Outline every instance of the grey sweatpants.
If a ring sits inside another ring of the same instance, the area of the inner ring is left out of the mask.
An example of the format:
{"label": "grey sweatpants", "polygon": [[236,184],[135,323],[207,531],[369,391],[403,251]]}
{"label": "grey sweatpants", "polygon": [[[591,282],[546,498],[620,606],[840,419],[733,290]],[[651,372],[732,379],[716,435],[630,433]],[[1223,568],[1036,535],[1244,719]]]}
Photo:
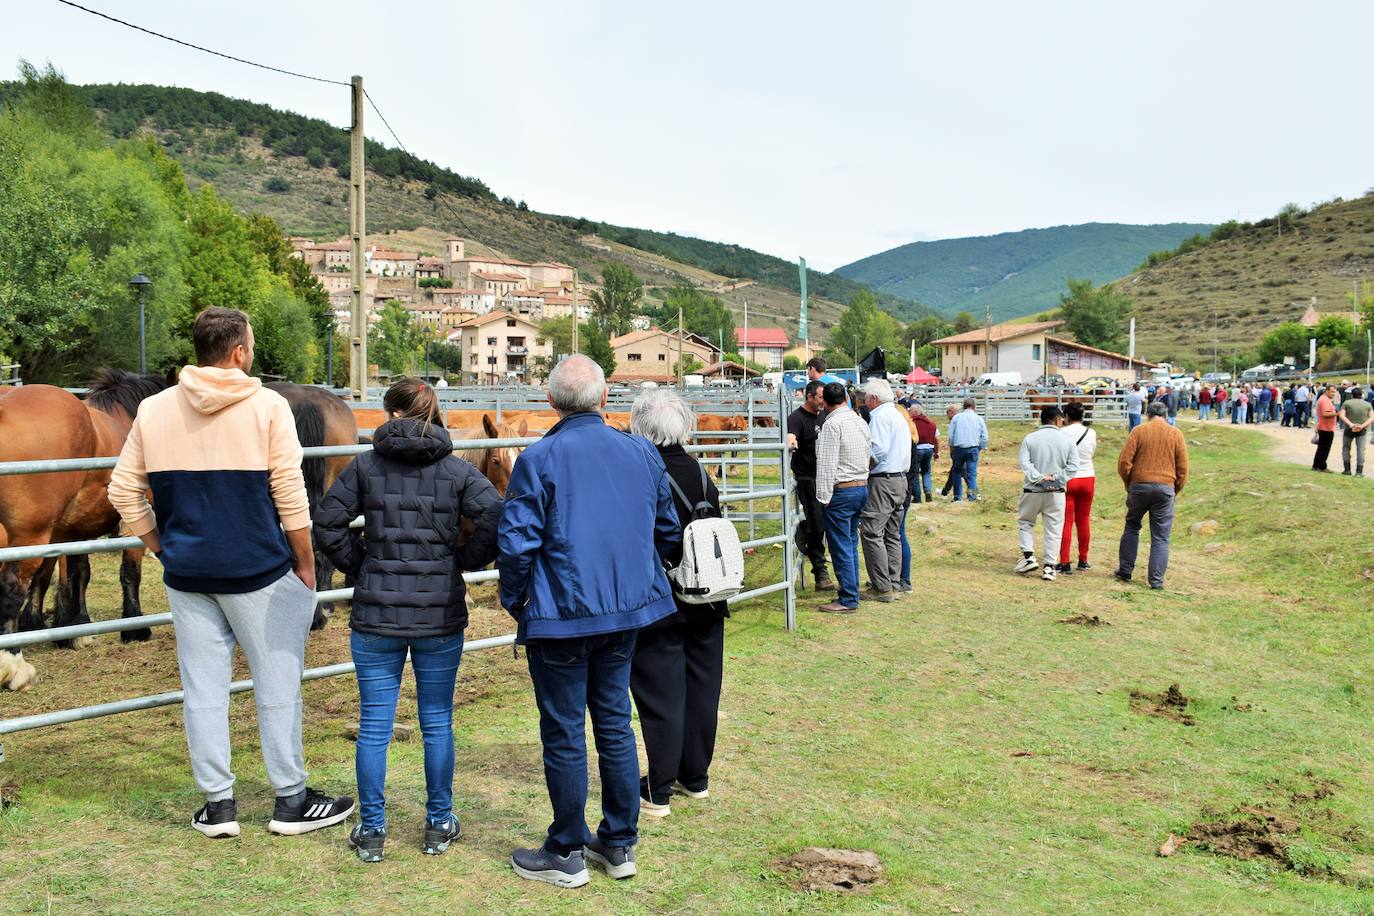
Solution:
{"label": "grey sweatpants", "polygon": [[232,797],[235,778],[230,768],[229,697],[234,647],[241,646],[252,674],[262,750],[267,777],[277,796],[295,795],[306,787],[301,732],[301,680],[305,642],[314,613],[314,593],[293,573],[288,573],[266,588],[243,594],[203,594],[167,589],[176,636],[177,655],[185,697],[184,719],[193,777],[209,802]]}
{"label": "grey sweatpants", "polygon": [[1023,492],[1020,497],[1018,523],[1018,538],[1020,551],[1034,553],[1034,528],[1037,518],[1043,517],[1043,563],[1049,565],[1057,564],[1062,537],[1066,497],[1062,492]]}
{"label": "grey sweatpants", "polygon": [[1152,586],[1162,588],[1169,558],[1171,530],[1175,511],[1175,492],[1173,486],[1162,484],[1133,484],[1128,487],[1125,525],[1119,546],[1118,571],[1128,576],[1133,574],[1137,559],[1139,536],[1144,516],[1149,516],[1151,543],[1148,565],[1148,583]]}
{"label": "grey sweatpants", "polygon": [[867,500],[861,514],[861,538],[865,563],[871,587],[880,593],[894,591],[899,583],[901,570],[901,524],[908,483],[906,477],[868,477]]}

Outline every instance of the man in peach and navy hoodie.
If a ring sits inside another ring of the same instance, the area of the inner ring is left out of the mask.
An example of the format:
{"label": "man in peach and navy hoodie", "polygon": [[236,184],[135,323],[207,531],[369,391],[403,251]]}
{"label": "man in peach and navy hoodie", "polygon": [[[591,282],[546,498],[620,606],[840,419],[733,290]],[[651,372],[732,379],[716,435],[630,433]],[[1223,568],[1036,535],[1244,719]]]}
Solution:
{"label": "man in peach and navy hoodie", "polygon": [[306,786],[301,734],[302,705],[300,684],[306,638],[314,612],[314,579],[309,507],[301,469],[302,451],[287,402],[250,375],[254,341],[247,315],[235,309],[207,308],[194,319],[193,337],[198,365],[183,368],[177,385],[142,403],[109,484],[109,498],[129,530],[160,558],[176,633],[178,662],[185,695],[184,718],[193,775],[207,802],[193,817],[192,826],[212,839],[238,835],[228,718],[233,649],[240,645],[252,672],[265,768],[277,798],[269,831],[293,836],[342,822],[354,810],[351,797],[333,798]]}

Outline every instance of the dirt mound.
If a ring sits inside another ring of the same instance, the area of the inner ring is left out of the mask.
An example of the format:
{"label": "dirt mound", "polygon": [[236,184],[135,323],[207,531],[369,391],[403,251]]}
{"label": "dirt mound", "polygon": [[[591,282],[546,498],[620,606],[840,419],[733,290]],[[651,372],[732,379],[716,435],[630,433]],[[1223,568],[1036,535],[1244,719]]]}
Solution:
{"label": "dirt mound", "polygon": [[1288,853],[1288,838],[1301,832],[1301,824],[1294,818],[1252,806],[1242,806],[1220,820],[1194,824],[1188,834],[1189,840],[1199,847],[1215,854],[1243,860],[1262,858],[1276,862],[1287,868],[1293,868],[1293,863]]}
{"label": "dirt mound", "polygon": [[1155,716],[1172,720],[1187,726],[1196,726],[1196,720],[1190,713],[1186,712],[1191,700],[1182,693],[1178,684],[1172,684],[1162,694],[1148,694],[1138,690],[1133,690],[1130,695],[1132,709],[1141,714]]}
{"label": "dirt mound", "polygon": [[800,889],[811,891],[833,891],[849,893],[865,893],[881,880],[883,868],[877,856],[869,851],[808,847],[793,855],[778,861],[777,865],[780,869],[793,870],[798,873],[794,883]]}
{"label": "dirt mound", "polygon": [[1111,626],[1110,622],[1103,619],[1096,615],[1088,615],[1083,613],[1080,613],[1057,621],[1062,624],[1066,624],[1092,627]]}

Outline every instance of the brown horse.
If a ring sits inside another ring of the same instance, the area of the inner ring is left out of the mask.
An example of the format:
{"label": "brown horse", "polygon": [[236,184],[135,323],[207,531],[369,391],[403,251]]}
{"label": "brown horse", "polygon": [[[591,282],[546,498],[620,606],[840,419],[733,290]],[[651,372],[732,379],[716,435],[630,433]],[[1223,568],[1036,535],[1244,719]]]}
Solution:
{"label": "brown horse", "polygon": [[505,419],[499,424],[492,420],[491,416],[483,413],[481,427],[449,429],[455,446],[455,455],[473,464],[493,485],[504,498],[508,486],[515,460],[520,450],[518,447],[460,449],[463,440],[522,438],[529,436],[529,420],[522,416],[517,419]]}
{"label": "brown horse", "polygon": [[[84,403],[63,389],[42,385],[25,386],[0,394],[0,461],[105,457],[118,456],[141,401],[167,387],[164,379],[108,369],[100,370]],[[110,469],[0,477],[0,523],[10,547],[92,539],[117,533],[119,518],[107,498]],[[0,632],[44,628],[43,599],[53,572],[53,559],[0,563]],[[89,622],[85,594],[91,573],[88,556],[71,556],[63,562],[53,622],[54,627]],[[124,551],[120,572],[124,618],[142,616],[139,594],[143,548]],[[146,640],[152,636],[148,628],[122,631],[123,641]]]}
{"label": "brown horse", "polygon": [[[325,389],[285,382],[274,382],[264,386],[284,396],[290,406],[301,445],[307,447],[334,445],[357,445],[360,440],[354,412],[342,399]],[[302,463],[311,515],[327,491],[354,456],[345,455],[327,458],[305,458]],[[315,555],[317,590],[331,589],[334,568],[323,552],[317,549]],[[335,606],[330,602],[317,604],[312,629],[322,628]]]}

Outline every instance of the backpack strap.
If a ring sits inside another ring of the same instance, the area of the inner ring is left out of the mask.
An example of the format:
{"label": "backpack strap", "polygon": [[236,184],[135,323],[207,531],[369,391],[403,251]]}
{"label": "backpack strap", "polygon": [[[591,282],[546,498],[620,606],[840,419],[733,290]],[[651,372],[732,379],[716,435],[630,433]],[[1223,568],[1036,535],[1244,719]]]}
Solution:
{"label": "backpack strap", "polygon": [[[711,509],[709,502],[704,499],[700,502],[694,504],[687,496],[671,475],[667,474],[670,486],[682,504],[688,508],[692,515],[692,521],[699,517],[707,517],[704,513],[708,513]],[[703,481],[705,479],[705,472],[702,468]],[[703,497],[706,491],[703,487]]]}

